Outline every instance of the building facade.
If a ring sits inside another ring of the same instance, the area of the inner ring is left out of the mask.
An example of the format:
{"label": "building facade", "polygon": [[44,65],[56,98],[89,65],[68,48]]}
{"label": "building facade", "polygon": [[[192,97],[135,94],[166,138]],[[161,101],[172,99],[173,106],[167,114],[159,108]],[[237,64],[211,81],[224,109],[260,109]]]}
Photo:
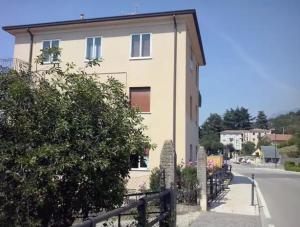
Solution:
{"label": "building facade", "polygon": [[97,80],[104,81],[109,77],[114,77],[123,83],[133,106],[139,107],[144,120],[144,124],[147,128],[146,133],[156,145],[156,149],[145,152],[144,158],[133,158],[131,175],[145,179],[149,174],[150,170],[159,165],[160,153],[165,139],[174,141],[177,157],[177,163],[185,163],[195,160],[198,149],[198,111],[201,100],[199,89],[199,67],[205,65],[205,59],[195,10],[183,10],[168,12],[130,15],[113,17],[77,20],[2,27],[15,37],[14,57],[30,63],[35,71],[45,70],[54,62],[58,60],[56,56],[50,54],[44,56],[43,65],[34,64],[34,59],[41,54],[41,49],[56,47],[61,49],[60,63],[62,67],[67,63],[74,62],[77,68],[83,68],[88,61],[95,59],[100,60],[100,66],[85,70],[89,73],[95,73]]}
{"label": "building facade", "polygon": [[263,129],[251,129],[249,130],[226,130],[221,132],[220,135],[220,142],[224,145],[232,144],[235,150],[239,150],[238,151],[242,149],[242,144],[247,142],[251,142],[255,144],[257,147],[258,142],[265,136],[271,134],[271,130]]}
{"label": "building facade", "polygon": [[225,130],[220,133],[220,141],[223,145],[227,145],[232,144],[235,150],[240,150],[242,149],[242,145],[244,138],[244,133],[247,131],[239,130]]}

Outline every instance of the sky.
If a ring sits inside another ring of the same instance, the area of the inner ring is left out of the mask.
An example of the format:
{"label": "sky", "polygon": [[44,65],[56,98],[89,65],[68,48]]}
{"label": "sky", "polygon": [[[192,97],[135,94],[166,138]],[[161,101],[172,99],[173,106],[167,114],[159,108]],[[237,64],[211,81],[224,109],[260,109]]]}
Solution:
{"label": "sky", "polygon": [[[263,110],[269,117],[300,108],[300,0],[150,0],[112,0],[108,1],[96,0],[53,0],[49,1],[37,0],[1,0],[0,26],[45,22],[79,19],[81,12],[88,18],[123,15],[136,12],[143,13],[187,9],[196,9],[206,58],[207,65],[200,68],[200,91],[202,95],[202,106],[200,110],[200,123],[203,123],[210,113],[217,113],[222,115],[226,109],[242,106],[248,108],[252,116],[256,116],[258,111]],[[0,35],[0,58],[9,58],[13,56],[14,37],[1,30]]]}

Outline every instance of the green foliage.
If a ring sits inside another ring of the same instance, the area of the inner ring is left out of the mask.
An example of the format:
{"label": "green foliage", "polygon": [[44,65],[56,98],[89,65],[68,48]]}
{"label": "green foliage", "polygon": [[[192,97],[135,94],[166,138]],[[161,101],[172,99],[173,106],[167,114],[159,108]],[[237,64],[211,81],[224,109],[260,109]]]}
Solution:
{"label": "green foliage", "polygon": [[145,148],[150,148],[149,138],[144,135],[144,127],[141,126],[142,118],[137,111],[131,108],[122,84],[113,79],[109,79],[107,83],[98,83],[91,77],[83,73],[66,73],[59,68],[52,70],[52,81],[41,79],[33,83],[31,79],[33,75],[19,74],[15,72],[0,76],[0,110],[2,111],[0,125],[0,170],[1,182],[0,205],[0,226],[70,226],[77,215],[87,216],[89,212],[98,212],[104,209],[112,209],[122,204],[123,196],[125,192],[124,179],[128,176],[130,168],[130,154],[142,154]]}
{"label": "green foliage", "polygon": [[245,155],[252,155],[252,154],[255,150],[255,144],[253,142],[249,142],[249,141],[247,142],[242,144],[242,153]]}
{"label": "green foliage", "polygon": [[150,180],[150,190],[153,191],[160,191],[160,169],[156,167],[157,168],[155,168],[151,171]]}
{"label": "green foliage", "polygon": [[289,146],[295,145],[296,141],[296,137],[295,136],[293,137],[287,141],[282,142],[276,146],[279,148],[281,148]]}
{"label": "green foliage", "polygon": [[224,146],[223,144],[219,142],[219,135],[217,134],[207,134],[209,135],[205,135],[201,138],[200,143],[205,149],[208,154],[217,154],[219,150],[223,150]]}
{"label": "green foliage", "polygon": [[283,129],[286,134],[294,134],[300,131],[300,110],[299,110],[295,112],[290,112],[286,114],[283,114],[277,117],[270,119],[270,124],[272,128],[275,128],[275,132],[278,133],[283,133]]}
{"label": "green foliage", "polygon": [[197,168],[194,166],[187,166],[181,169],[181,187],[187,189],[192,190],[196,188],[197,188],[198,184],[197,175]]}
{"label": "green foliage", "polygon": [[291,171],[300,172],[300,164],[299,162],[297,166],[295,163],[296,162],[286,161],[284,164],[285,171],[286,170]]}
{"label": "green foliage", "polygon": [[190,166],[190,165],[188,166],[177,166],[176,173],[177,181],[177,185],[178,189],[191,190],[195,189],[198,187],[197,172],[197,168],[194,166]]}
{"label": "green foliage", "polygon": [[265,115],[264,111],[259,111],[257,116],[256,118],[255,127],[257,128],[264,129],[268,129],[268,122],[266,114]]}
{"label": "green foliage", "polygon": [[222,130],[223,132],[223,121],[221,116],[215,113],[214,114],[210,114],[210,115],[207,119],[203,124],[201,128],[202,136],[204,135],[213,134],[219,134]]}
{"label": "green foliage", "polygon": [[296,158],[300,157],[300,152],[297,147],[296,145],[292,145],[290,146],[286,146],[279,149],[279,150],[282,156],[283,155],[284,155],[290,158]]}
{"label": "green foliage", "polygon": [[236,130],[245,129],[247,130],[251,128],[252,126],[252,122],[251,122],[253,119],[248,112],[248,109],[247,109],[243,107],[238,107],[235,109],[226,110],[226,111],[223,118],[223,124],[225,129],[228,130]]}
{"label": "green foliage", "polygon": [[261,146],[267,146],[271,145],[271,141],[269,139],[265,138],[259,138],[258,145],[257,143],[257,148],[259,148],[260,150]]}

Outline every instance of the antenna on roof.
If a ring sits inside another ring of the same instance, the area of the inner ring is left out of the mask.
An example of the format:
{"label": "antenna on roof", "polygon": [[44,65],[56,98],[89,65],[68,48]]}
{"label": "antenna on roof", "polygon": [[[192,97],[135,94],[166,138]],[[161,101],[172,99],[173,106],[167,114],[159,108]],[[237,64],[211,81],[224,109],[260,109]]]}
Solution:
{"label": "antenna on roof", "polygon": [[80,19],[83,20],[84,20],[84,14],[82,12],[80,15]]}
{"label": "antenna on roof", "polygon": [[134,5],[134,9],[135,8],[133,13],[130,14],[134,14],[133,15],[138,13],[138,8],[139,10],[140,4],[139,3],[135,3]]}

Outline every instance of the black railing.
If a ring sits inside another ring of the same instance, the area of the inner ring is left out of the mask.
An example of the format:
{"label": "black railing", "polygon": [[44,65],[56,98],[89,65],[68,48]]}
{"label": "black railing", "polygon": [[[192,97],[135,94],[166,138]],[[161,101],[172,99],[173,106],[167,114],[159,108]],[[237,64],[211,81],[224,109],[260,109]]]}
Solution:
{"label": "black railing", "polygon": [[5,59],[0,59],[0,73],[7,73],[11,70],[15,70],[19,72],[20,71],[25,71],[25,72],[29,71],[30,67],[29,68],[30,64],[22,60],[15,58],[9,58]]}
{"label": "black railing", "polygon": [[211,174],[208,174],[207,179],[207,197],[208,205],[210,205],[213,200],[217,198],[219,194],[227,188],[232,178],[231,170],[231,166],[226,166],[221,169],[216,171]]}
{"label": "black railing", "polygon": [[[164,190],[164,191],[156,193],[149,193],[136,201],[132,201],[124,206],[97,216],[95,217],[91,217],[87,220],[79,224],[74,225],[74,227],[95,227],[97,223],[102,223],[105,225],[109,225],[106,223],[110,223],[114,226],[127,226],[131,225],[138,226],[152,226],[159,222],[162,227],[173,215],[171,209],[171,193],[174,193],[169,189]],[[121,225],[123,216],[131,216],[126,221],[125,225]],[[142,193],[137,193],[134,195],[129,196],[138,196]],[[158,204],[158,209],[156,208]],[[152,207],[152,209],[148,208]],[[110,221],[110,219],[114,219]]]}

